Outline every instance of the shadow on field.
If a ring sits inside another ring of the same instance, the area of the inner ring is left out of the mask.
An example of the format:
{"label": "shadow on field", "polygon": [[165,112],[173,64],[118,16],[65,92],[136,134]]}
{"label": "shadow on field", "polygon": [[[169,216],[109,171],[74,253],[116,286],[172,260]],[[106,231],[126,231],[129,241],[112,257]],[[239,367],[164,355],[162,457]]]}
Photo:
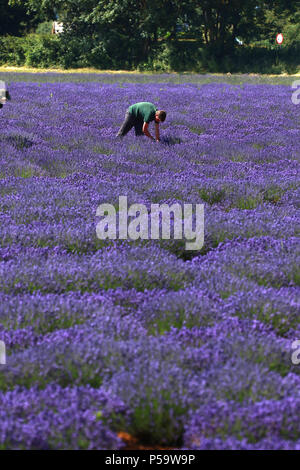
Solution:
{"label": "shadow on field", "polygon": [[7,143],[14,146],[15,147],[20,150],[22,149],[31,147],[34,143],[30,138],[31,137],[23,135],[15,134],[10,134],[12,135],[8,135],[0,136],[0,142]]}
{"label": "shadow on field", "polygon": [[168,135],[166,136],[161,137],[161,140],[160,140],[162,144],[170,146],[182,143],[183,142],[179,137],[169,136]]}

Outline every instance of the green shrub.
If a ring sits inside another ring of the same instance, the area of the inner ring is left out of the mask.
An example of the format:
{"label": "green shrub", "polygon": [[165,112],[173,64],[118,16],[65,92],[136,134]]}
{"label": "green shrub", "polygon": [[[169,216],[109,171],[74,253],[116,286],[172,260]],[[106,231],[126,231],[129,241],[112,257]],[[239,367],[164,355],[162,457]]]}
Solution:
{"label": "green shrub", "polygon": [[131,70],[137,68],[141,71],[169,72],[173,71],[182,72],[186,71],[202,73],[283,73],[281,72],[296,73],[299,69],[300,46],[298,41],[293,40],[298,37],[298,30],[295,25],[289,44],[281,46],[274,45],[267,47],[261,45],[247,46],[236,46],[233,51],[228,51],[222,55],[217,49],[212,46],[208,47],[196,40],[161,41],[154,45],[148,57],[144,56],[142,45],[137,43],[135,38],[127,38],[115,32],[102,39],[87,36],[73,37],[69,34],[55,35],[42,32],[51,25],[43,22],[39,26],[36,34],[31,34],[24,37],[5,36],[0,38],[0,64],[15,65],[20,66],[25,65],[44,68],[55,66],[66,68],[91,66],[101,69],[122,69]]}
{"label": "green shrub", "polygon": [[5,37],[0,37],[0,64],[16,65],[19,66],[24,65],[25,62],[26,38],[13,37],[7,36],[3,36]]}
{"label": "green shrub", "polygon": [[17,37],[7,36],[0,38],[0,64],[16,65],[19,66],[25,65],[37,67],[48,67],[56,65],[61,65],[61,49],[60,42],[58,37],[50,34],[31,34],[24,37]]}
{"label": "green shrub", "polygon": [[53,21],[46,21],[41,23],[37,26],[36,33],[37,34],[51,34]]}
{"label": "green shrub", "polygon": [[60,65],[61,55],[61,48],[59,39],[56,35],[47,34],[43,35],[29,35],[30,42],[26,48],[25,57],[25,65],[36,67],[49,67],[57,65]]}

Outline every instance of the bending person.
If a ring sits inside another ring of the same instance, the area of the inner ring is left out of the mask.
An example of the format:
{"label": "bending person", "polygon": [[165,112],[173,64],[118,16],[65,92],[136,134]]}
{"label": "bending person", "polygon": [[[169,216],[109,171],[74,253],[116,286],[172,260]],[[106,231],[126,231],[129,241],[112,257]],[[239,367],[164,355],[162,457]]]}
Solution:
{"label": "bending person", "polygon": [[[159,124],[160,122],[164,122],[166,118],[166,112],[163,110],[157,110],[153,103],[147,102],[140,102],[130,106],[126,112],[124,121],[119,130],[117,136],[122,137],[126,135],[134,126],[135,128],[135,136],[145,135],[152,140],[158,142],[160,141]],[[151,135],[148,128],[150,122],[155,121],[155,138]]]}

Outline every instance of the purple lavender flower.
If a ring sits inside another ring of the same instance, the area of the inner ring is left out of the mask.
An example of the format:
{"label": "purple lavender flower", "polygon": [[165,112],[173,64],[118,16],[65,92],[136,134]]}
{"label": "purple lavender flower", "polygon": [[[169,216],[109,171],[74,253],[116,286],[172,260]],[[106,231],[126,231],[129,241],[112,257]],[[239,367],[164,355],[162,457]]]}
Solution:
{"label": "purple lavender flower", "polygon": [[[0,365],[0,449],[124,449],[119,432],[128,432],[142,443],[174,446],[185,449],[300,449],[299,409],[300,369],[291,359],[291,342],[300,339],[299,300],[300,286],[299,111],[290,98],[290,78],[282,77],[274,87],[269,77],[235,76],[230,78],[192,75],[27,74],[0,74],[9,83],[14,99],[1,110],[0,155],[0,340],[6,342],[6,365]],[[129,204],[176,203],[204,204],[205,220],[204,246],[200,251],[186,252],[184,240],[98,240],[96,233],[96,209],[102,202],[117,206],[119,195],[126,195]],[[128,134],[121,142],[114,139],[127,105],[147,99],[168,112],[168,117],[161,128],[161,145]]]}

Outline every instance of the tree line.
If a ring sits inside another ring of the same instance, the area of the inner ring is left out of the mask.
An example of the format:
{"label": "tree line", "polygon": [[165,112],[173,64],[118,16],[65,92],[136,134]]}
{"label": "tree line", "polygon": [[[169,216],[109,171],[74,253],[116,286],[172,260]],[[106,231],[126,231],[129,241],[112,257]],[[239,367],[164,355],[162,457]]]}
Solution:
{"label": "tree line", "polygon": [[180,47],[179,41],[194,41],[217,59],[234,52],[241,43],[245,45],[261,41],[270,46],[275,43],[276,32],[286,32],[287,45],[300,43],[300,0],[209,0],[0,0],[1,15],[5,16],[6,21],[1,21],[0,35],[22,35],[34,30],[37,24],[57,18],[64,23],[64,32],[59,39],[65,50],[72,50],[70,61],[77,55],[90,57],[92,61],[105,63],[113,57],[116,63],[124,61],[131,67],[146,62],[167,44],[169,48]]}

